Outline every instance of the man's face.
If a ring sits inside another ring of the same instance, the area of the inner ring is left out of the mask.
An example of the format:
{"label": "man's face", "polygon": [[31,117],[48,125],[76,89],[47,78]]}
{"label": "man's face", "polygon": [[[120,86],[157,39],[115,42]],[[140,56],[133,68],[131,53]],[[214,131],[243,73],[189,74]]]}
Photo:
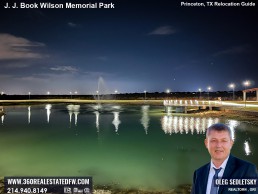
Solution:
{"label": "man's face", "polygon": [[233,142],[230,137],[230,135],[228,131],[221,131],[211,130],[205,140],[205,145],[209,152],[211,156],[212,161],[215,162],[221,163],[227,158],[230,153],[231,148],[233,144]]}

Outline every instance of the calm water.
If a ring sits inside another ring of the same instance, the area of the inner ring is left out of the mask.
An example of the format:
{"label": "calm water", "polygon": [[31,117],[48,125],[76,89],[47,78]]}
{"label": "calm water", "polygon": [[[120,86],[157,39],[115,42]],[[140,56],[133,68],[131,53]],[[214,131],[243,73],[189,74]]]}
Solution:
{"label": "calm water", "polygon": [[235,120],[222,120],[218,118],[208,118],[185,116],[177,116],[165,113],[163,107],[151,106],[129,106],[105,105],[100,108],[93,105],[49,105],[4,107],[6,115],[1,117],[0,130],[0,176],[93,176],[93,184],[115,184],[122,188],[136,188],[148,190],[167,190],[182,184],[191,184],[192,176],[194,170],[209,161],[209,156],[203,142],[205,129],[213,123],[220,122],[227,123],[235,133],[235,144],[232,151],[234,155],[252,162],[258,165],[257,149],[258,145],[258,127]]}

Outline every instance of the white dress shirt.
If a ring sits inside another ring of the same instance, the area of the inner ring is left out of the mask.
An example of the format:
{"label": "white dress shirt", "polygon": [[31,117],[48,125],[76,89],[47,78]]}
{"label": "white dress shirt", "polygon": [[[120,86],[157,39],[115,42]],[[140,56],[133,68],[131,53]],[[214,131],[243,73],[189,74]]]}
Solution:
{"label": "white dress shirt", "polygon": [[217,166],[216,168],[212,161],[210,163],[210,169],[208,179],[206,191],[206,194],[210,194],[211,186],[213,178],[213,177],[215,174],[215,170],[212,168],[220,169],[218,168],[222,168],[218,174],[218,177],[222,178],[221,177],[223,176],[224,172],[229,156],[228,156],[225,161],[221,164],[221,166],[217,168]]}

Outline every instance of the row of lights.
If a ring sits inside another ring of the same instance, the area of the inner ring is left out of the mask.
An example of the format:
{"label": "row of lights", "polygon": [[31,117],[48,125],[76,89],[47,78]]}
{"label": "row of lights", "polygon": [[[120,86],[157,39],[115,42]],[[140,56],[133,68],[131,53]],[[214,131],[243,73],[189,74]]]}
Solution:
{"label": "row of lights", "polygon": [[[244,81],[243,84],[245,87],[246,90],[246,87],[250,85],[251,82],[247,80],[248,81]],[[234,94],[235,85],[236,84],[232,83],[230,85],[229,83],[229,88],[232,88],[233,90],[233,96]],[[212,88],[209,86],[207,88],[208,92],[208,96]],[[202,89],[200,87],[198,90],[200,93],[201,96]],[[168,94],[170,93],[170,89],[167,89],[166,92]],[[146,95],[147,91],[145,90],[144,89],[145,97],[145,101],[146,99]],[[76,95],[79,93],[76,91],[73,93]],[[114,91],[116,95],[118,92],[117,90]],[[50,95],[50,93],[48,90],[47,95]],[[29,96],[31,95],[31,92],[28,92]],[[5,92],[1,92],[1,95],[5,94],[3,93]],[[99,92],[100,91],[96,91],[97,95]],[[70,92],[70,95],[72,95],[72,92]]]}
{"label": "row of lights", "polygon": [[[233,83],[232,83],[227,86],[230,88],[232,88],[233,92],[233,101],[234,99],[234,93],[236,85]],[[248,80],[247,80],[243,82],[244,87],[245,85],[245,91],[247,87],[251,85],[251,82]],[[212,89],[211,86],[209,86],[207,87],[208,93],[208,100],[209,98],[209,93],[211,90]],[[198,90],[200,93],[200,98],[201,96],[202,89],[200,87]],[[169,88],[168,90],[167,88],[166,93],[169,94],[170,92]],[[145,90],[144,92],[146,92]]]}
{"label": "row of lights", "polygon": [[[243,84],[245,86],[245,90],[247,86],[250,86],[251,82],[247,80],[248,81],[244,81]],[[236,86],[234,83],[232,83],[228,85],[228,87],[233,89],[234,90]],[[211,89],[210,85],[207,89],[208,89],[209,92]],[[199,89],[198,89],[200,93],[202,91],[200,87]]]}

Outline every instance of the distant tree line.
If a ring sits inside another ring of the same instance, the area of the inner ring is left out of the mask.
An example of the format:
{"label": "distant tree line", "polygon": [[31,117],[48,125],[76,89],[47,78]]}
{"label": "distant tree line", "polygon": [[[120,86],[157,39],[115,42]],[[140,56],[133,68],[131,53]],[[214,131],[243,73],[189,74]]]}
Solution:
{"label": "distant tree line", "polygon": [[[232,92],[224,91],[219,91],[215,92],[172,92],[168,93],[164,92],[142,93],[126,93],[112,94],[98,95],[100,96],[92,95],[31,95],[12,95],[4,94],[0,95],[0,100],[12,100],[47,99],[79,99],[92,100],[96,99],[107,100],[145,100],[143,99],[150,100],[158,100],[169,99],[173,100],[180,99],[187,99],[214,100],[218,100],[219,98],[222,100],[232,100],[233,98],[233,94]],[[243,100],[243,92],[241,91],[235,91],[234,95],[234,99],[237,100]],[[251,92],[247,93],[247,99],[250,100],[255,100],[256,98],[256,93],[254,92]]]}

